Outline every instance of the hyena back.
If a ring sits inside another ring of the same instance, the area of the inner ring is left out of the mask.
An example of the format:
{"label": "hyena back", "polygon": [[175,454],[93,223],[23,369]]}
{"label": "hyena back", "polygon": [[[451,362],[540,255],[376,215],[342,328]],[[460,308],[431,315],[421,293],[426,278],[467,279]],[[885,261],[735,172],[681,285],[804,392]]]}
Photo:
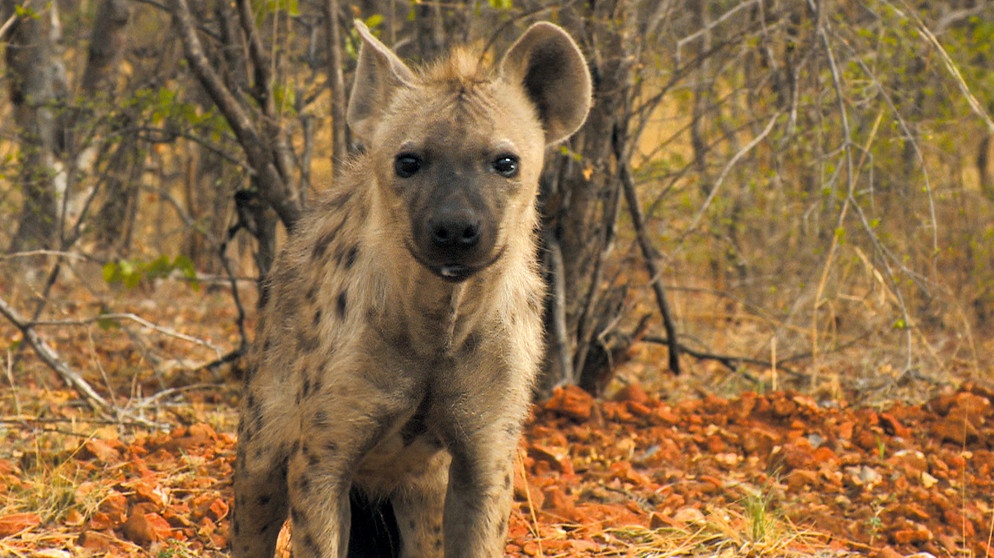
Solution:
{"label": "hyena back", "polygon": [[351,490],[392,506],[401,540],[400,556],[492,557],[502,555],[512,496],[513,456],[541,355],[541,311],[543,290],[536,263],[537,189],[545,148],[570,136],[582,123],[590,106],[591,85],[585,62],[573,41],[558,27],[542,22],[531,27],[493,68],[482,65],[480,55],[457,50],[445,62],[414,72],[357,22],[363,40],[347,121],[365,148],[300,222],[269,276],[270,298],[263,308],[243,395],[234,485],[233,556],[272,558],[278,532],[289,512],[294,557],[345,557],[349,547]]}

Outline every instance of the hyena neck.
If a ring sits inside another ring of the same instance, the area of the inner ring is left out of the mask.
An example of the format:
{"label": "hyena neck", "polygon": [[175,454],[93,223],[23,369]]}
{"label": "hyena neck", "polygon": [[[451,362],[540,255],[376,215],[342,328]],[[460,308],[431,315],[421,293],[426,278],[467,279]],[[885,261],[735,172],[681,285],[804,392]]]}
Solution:
{"label": "hyena neck", "polygon": [[404,267],[404,271],[384,274],[393,277],[396,282],[394,288],[388,288],[381,314],[384,327],[393,331],[402,343],[410,343],[415,352],[443,357],[452,357],[473,338],[478,336],[479,330],[496,318],[497,314],[493,298],[481,295],[486,292],[490,292],[500,279],[498,270],[485,270],[464,282],[452,283],[442,280],[411,259],[392,263]]}

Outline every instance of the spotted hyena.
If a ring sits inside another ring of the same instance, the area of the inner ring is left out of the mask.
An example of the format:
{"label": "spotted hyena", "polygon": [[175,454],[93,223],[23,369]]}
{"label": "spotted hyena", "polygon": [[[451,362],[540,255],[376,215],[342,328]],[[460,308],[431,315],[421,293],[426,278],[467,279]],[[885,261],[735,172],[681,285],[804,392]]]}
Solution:
{"label": "spotted hyena", "polygon": [[[566,33],[549,23],[534,24],[495,65],[485,64],[479,53],[457,51],[440,63],[415,72],[357,22],[362,44],[347,119],[364,149],[306,215],[283,250],[268,280],[271,296],[263,308],[243,399],[234,485],[233,556],[272,558],[277,535],[289,511],[294,557],[345,557],[349,550],[352,497],[390,506],[399,540],[391,552],[403,556],[491,557],[502,555],[512,496],[513,457],[541,354],[543,289],[536,263],[537,187],[545,149],[573,133],[586,118],[592,92],[583,56]],[[353,535],[353,549],[364,541]]]}

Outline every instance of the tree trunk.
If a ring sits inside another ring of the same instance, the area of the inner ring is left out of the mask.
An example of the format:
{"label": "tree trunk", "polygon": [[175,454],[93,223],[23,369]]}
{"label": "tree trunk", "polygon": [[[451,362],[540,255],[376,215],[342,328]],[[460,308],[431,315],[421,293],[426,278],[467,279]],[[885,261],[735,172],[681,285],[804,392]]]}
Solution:
{"label": "tree trunk", "polygon": [[[585,125],[568,144],[576,155],[560,155],[550,166],[543,181],[543,216],[545,268],[551,284],[558,287],[552,290],[546,314],[547,334],[549,346],[541,388],[546,389],[560,383],[579,383],[589,386],[606,384],[604,375],[611,375],[613,349],[602,342],[616,325],[623,306],[625,289],[603,285],[603,264],[612,247],[622,185],[615,152],[631,152],[630,145],[638,139],[627,132],[632,113],[635,77],[634,70],[641,38],[638,34],[634,2],[618,1],[584,3],[576,10],[564,10],[560,22],[580,44],[587,55],[595,86],[594,103]],[[620,146],[613,145],[617,140],[625,143]]]}
{"label": "tree trunk", "polygon": [[[80,107],[77,112],[71,130],[73,145],[80,129],[86,130],[95,113],[103,114],[116,99],[117,78],[127,43],[127,31],[131,13],[131,2],[127,0],[104,0],[99,6],[91,35],[86,68],[80,83]],[[94,224],[98,243],[102,246],[124,249],[128,246],[132,224],[137,206],[136,164],[134,160],[140,157],[139,142],[125,140],[119,145],[115,160],[118,171],[107,174],[106,196]],[[70,152],[80,149],[77,167],[83,167],[87,160],[93,159],[85,154],[96,147],[71,145]],[[137,163],[137,172],[140,173],[140,163]]]}
{"label": "tree trunk", "polygon": [[[244,194],[264,202],[266,211],[272,209],[291,235],[303,208],[288,135],[275,104],[272,88],[275,82],[270,72],[272,65],[255,25],[255,20],[249,0],[237,0],[232,7],[237,13],[230,14],[222,9],[217,11],[226,27],[226,43],[221,47],[247,53],[243,63],[220,72],[205,50],[187,0],[171,0],[170,11],[184,49],[186,59],[197,78],[230,126],[253,172],[251,191]],[[275,221],[263,218],[252,231],[261,248],[257,254],[260,279],[265,277],[273,261],[274,253],[270,248],[275,242]],[[228,17],[238,21],[237,27],[222,19]],[[252,99],[244,98],[245,84]],[[260,301],[266,299],[263,291]]]}
{"label": "tree trunk", "polygon": [[[11,252],[51,247],[57,237],[58,225],[58,211],[56,191],[56,132],[57,126],[55,78],[58,74],[54,65],[51,21],[46,13],[16,17],[6,49],[6,61],[9,72],[9,96],[13,109],[20,145],[20,179],[23,201],[17,229],[9,248]],[[13,0],[3,0],[2,20],[6,21],[13,14],[18,3]]]}

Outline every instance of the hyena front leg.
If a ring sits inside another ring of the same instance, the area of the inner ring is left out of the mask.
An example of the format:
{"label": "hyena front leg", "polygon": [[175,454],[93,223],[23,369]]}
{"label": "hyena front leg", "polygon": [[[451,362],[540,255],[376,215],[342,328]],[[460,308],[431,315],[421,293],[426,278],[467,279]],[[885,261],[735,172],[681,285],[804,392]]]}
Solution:
{"label": "hyena front leg", "polygon": [[448,452],[437,452],[423,474],[411,478],[409,483],[391,497],[391,501],[403,544],[401,558],[440,558],[444,555],[443,530],[443,519],[450,458]]}
{"label": "hyena front leg", "polygon": [[449,482],[444,513],[445,557],[455,557],[492,558],[504,555],[505,543],[512,500],[513,460],[518,434],[517,428],[494,426],[483,432],[476,432],[471,440],[452,448],[452,462],[449,472]]}
{"label": "hyena front leg", "polygon": [[341,388],[328,388],[300,408],[301,438],[289,457],[288,487],[294,558],[344,558],[347,552],[351,518],[349,495],[354,473],[363,455],[378,443],[403,416],[407,409],[402,403],[410,399],[405,393],[353,386],[349,397],[341,397]]}
{"label": "hyena front leg", "polygon": [[261,405],[251,393],[243,400],[234,477],[235,504],[233,514],[233,540],[232,557],[237,558],[273,558],[278,534],[287,515],[288,504],[286,474],[288,447],[276,441],[285,439],[282,433],[283,424],[264,415]]}

